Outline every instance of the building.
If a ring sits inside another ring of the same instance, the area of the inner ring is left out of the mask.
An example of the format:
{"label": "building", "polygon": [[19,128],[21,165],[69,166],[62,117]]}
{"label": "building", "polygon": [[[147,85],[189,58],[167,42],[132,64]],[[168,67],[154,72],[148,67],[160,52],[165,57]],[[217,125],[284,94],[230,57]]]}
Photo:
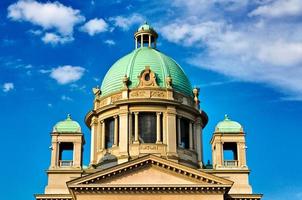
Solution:
{"label": "building", "polygon": [[261,194],[253,194],[248,178],[250,172],[246,162],[246,153],[245,134],[242,126],[237,122],[230,120],[228,116],[217,124],[211,140],[213,160],[213,165],[203,163],[202,131],[208,120],[208,116],[200,107],[198,96],[199,90],[192,87],[188,78],[178,64],[171,58],[155,49],[158,35],[152,27],[145,23],[137,31],[134,35],[135,41],[135,50],[118,60],[109,70],[103,80],[101,88],[93,88],[94,97],[93,110],[89,111],[85,118],[85,123],[91,130],[91,139],[90,162],[89,167],[83,169],[82,158],[82,152],[84,140],[80,125],[68,116],[66,120],[59,122],[54,126],[51,136],[51,163],[47,171],[48,181],[44,194],[35,195],[36,200],[63,200],[132,199],[147,199],[156,198],[164,200],[179,199],[236,200],[234,199],[256,200],[261,199]]}

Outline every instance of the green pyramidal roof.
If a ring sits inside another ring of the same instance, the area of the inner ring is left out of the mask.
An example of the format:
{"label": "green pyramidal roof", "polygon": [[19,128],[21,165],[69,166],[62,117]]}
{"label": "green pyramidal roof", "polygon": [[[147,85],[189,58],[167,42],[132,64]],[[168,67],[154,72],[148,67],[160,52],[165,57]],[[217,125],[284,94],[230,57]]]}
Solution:
{"label": "green pyramidal roof", "polygon": [[243,128],[242,125],[235,121],[229,120],[231,119],[227,116],[229,115],[225,115],[225,116],[224,120],[220,122],[216,125],[215,132],[230,133],[239,133],[243,132]]}
{"label": "green pyramidal roof", "polygon": [[150,66],[150,69],[154,72],[156,76],[157,84],[162,88],[166,88],[166,77],[170,76],[172,79],[172,88],[176,91],[186,95],[192,97],[192,87],[189,80],[180,66],[173,59],[169,57],[157,50],[152,48],[146,47],[142,47],[136,49],[130,53],[126,55],[114,63],[105,76],[102,83],[101,89],[102,95],[106,95],[121,90],[123,87],[123,83],[122,81],[126,74],[130,81],[129,89],[133,88],[137,86],[139,82],[138,75],[144,70],[146,66]]}
{"label": "green pyramidal roof", "polygon": [[81,128],[78,122],[72,120],[70,114],[68,114],[67,119],[64,120],[57,123],[53,128],[53,132],[64,133],[81,133]]}

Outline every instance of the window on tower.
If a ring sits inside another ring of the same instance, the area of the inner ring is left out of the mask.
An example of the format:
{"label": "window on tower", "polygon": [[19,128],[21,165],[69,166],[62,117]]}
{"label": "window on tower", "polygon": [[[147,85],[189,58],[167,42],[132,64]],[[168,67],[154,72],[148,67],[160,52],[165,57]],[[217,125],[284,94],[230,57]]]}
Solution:
{"label": "window on tower", "polygon": [[105,120],[105,148],[111,148],[113,146],[114,138],[114,118],[109,118]]}
{"label": "window on tower", "polygon": [[139,121],[138,125],[140,138],[139,137],[140,143],[155,143],[156,141],[156,113],[150,112],[142,112],[144,113],[139,113]]}
{"label": "window on tower", "polygon": [[237,147],[237,143],[235,142],[225,142],[223,145],[223,154],[224,166],[230,167],[234,167],[238,166],[238,160]]}
{"label": "window on tower", "polygon": [[189,120],[185,118],[181,118],[180,120],[180,124],[181,140],[180,139],[181,143],[182,144],[178,145],[184,148],[189,148],[189,125],[190,121]]}
{"label": "window on tower", "polygon": [[73,165],[73,146],[74,148],[73,143],[69,142],[61,142],[59,145],[59,166],[62,167],[69,167]]}

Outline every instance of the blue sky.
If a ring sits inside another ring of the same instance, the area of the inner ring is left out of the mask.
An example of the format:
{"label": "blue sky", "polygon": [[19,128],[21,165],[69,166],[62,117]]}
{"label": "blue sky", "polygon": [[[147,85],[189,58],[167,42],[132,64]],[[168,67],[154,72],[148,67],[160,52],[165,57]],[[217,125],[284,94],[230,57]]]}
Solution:
{"label": "blue sky", "polygon": [[85,114],[92,108],[93,95],[90,89],[100,84],[108,68],[119,58],[134,49],[133,33],[138,26],[146,20],[159,32],[158,49],[175,59],[183,68],[194,86],[200,87],[201,107],[209,114],[209,123],[204,131],[204,138],[205,161],[211,158],[209,141],[215,126],[223,117],[225,113],[242,124],[247,134],[247,153],[248,165],[251,170],[250,181],[255,193],[264,193],[264,200],[292,199],[297,200],[302,199],[301,166],[301,149],[302,89],[302,0],[194,0],[154,1],[141,0],[133,1],[75,1],[71,0],[49,1],[18,1],[0,0],[0,113],[2,143],[0,147],[1,157],[1,187],[2,198],[32,200],[34,193],[42,193],[47,181],[45,172],[50,162],[50,133],[54,124],[58,121],[65,119],[68,112],[81,124],[86,140],[84,151],[84,162],[87,166],[89,161],[90,137],[89,131],[83,122]]}

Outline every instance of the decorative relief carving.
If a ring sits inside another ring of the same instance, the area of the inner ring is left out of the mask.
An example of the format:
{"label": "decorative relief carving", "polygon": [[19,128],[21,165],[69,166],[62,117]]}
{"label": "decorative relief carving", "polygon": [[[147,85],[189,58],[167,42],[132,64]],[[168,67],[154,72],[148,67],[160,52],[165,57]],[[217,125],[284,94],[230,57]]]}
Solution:
{"label": "decorative relief carving", "polygon": [[182,103],[183,103],[183,96],[179,94],[174,94],[174,99],[179,102]]}
{"label": "decorative relief carving", "polygon": [[151,95],[149,96],[153,97],[157,97],[164,98],[166,97],[166,92],[160,91],[151,91]]}
{"label": "decorative relief carving", "polygon": [[122,99],[122,94],[121,93],[119,94],[113,95],[111,98],[111,102],[114,102],[119,100]]}
{"label": "decorative relief carving", "polygon": [[150,91],[148,90],[136,90],[131,92],[130,93],[130,97],[135,98],[150,98]]}
{"label": "decorative relief carving", "polygon": [[158,87],[156,80],[156,78],[155,73],[150,70],[150,66],[146,66],[145,68],[146,69],[142,71],[138,77],[139,79],[139,83],[138,87]]}
{"label": "decorative relief carving", "polygon": [[99,106],[101,107],[106,105],[107,103],[107,99],[103,99],[105,100],[100,101]]}
{"label": "decorative relief carving", "polygon": [[158,150],[158,146],[156,145],[140,145],[140,149],[143,150]]}

